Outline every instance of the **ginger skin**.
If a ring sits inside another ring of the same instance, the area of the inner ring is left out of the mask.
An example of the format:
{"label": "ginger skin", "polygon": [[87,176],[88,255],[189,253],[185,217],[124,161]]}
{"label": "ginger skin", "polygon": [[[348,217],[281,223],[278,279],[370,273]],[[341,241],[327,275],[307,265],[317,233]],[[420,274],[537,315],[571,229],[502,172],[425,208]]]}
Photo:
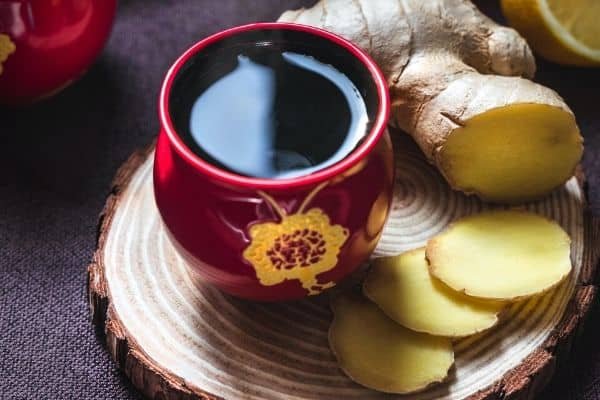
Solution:
{"label": "ginger skin", "polygon": [[[321,0],[311,8],[284,12],[279,20],[310,25],[328,30],[348,39],[368,52],[383,70],[390,88],[393,109],[390,123],[409,133],[418,144],[429,161],[437,167],[453,188],[494,202],[515,203],[539,198],[562,184],[571,177],[583,151],[582,139],[573,114],[558,93],[524,78],[532,78],[535,71],[535,61],[525,40],[514,30],[497,24],[483,14],[468,0]],[[464,138],[448,141],[456,133]]]}

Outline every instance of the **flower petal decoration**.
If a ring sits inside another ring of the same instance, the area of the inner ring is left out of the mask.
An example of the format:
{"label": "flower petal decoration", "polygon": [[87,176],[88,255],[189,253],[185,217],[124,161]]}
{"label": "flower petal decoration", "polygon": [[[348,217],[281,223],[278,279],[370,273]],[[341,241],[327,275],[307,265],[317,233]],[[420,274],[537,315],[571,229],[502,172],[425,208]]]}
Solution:
{"label": "flower petal decoration", "polygon": [[335,282],[328,282],[320,284],[317,280],[317,275],[332,269],[336,266],[341,248],[349,236],[349,230],[339,225],[332,225],[328,216],[320,208],[313,208],[305,212],[288,215],[282,214],[280,222],[267,222],[256,224],[250,227],[249,232],[251,242],[244,251],[243,256],[255,268],[259,282],[266,286],[276,285],[286,280],[299,280],[304,288],[308,291],[308,295],[315,295],[328,288],[334,286]]}
{"label": "flower petal decoration", "polygon": [[0,34],[0,76],[3,71],[3,63],[7,60],[10,55],[16,51],[16,46],[7,34]]}

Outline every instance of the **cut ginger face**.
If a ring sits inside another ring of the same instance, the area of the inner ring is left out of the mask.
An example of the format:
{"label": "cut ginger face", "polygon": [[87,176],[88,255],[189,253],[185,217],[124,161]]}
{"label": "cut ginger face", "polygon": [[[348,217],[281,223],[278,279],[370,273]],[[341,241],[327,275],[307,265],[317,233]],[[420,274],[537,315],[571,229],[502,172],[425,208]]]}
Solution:
{"label": "cut ginger face", "polygon": [[477,299],[455,291],[430,275],[425,257],[425,248],[421,248],[393,257],[375,259],[363,285],[363,291],[367,297],[377,304],[387,315],[398,323],[412,330],[441,336],[460,337],[478,333],[495,325],[498,321],[498,314],[504,307],[504,302]]}
{"label": "cut ginger face", "polygon": [[364,386],[383,392],[404,394],[422,390],[431,384],[443,381],[454,362],[454,355],[451,341],[447,338],[433,336],[412,331],[401,326],[389,318],[375,305],[360,295],[344,293],[331,300],[334,319],[329,331],[330,346],[338,361],[340,368],[354,381]]}
{"label": "cut ginger face", "polygon": [[450,134],[440,151],[442,171],[452,186],[468,193],[474,193],[488,201],[503,203],[515,203],[537,198],[559,186],[571,176],[582,154],[583,148],[582,140],[573,115],[560,108],[542,104],[513,104],[508,106],[493,109],[468,119],[464,126],[456,129]]}
{"label": "cut ginger face", "polygon": [[570,250],[570,239],[566,232],[556,223],[533,213],[518,211],[491,211],[466,217],[454,223],[445,231],[428,242],[426,250],[430,273],[453,289],[471,296],[489,299],[506,300],[516,300],[544,292],[558,285],[571,271]]}

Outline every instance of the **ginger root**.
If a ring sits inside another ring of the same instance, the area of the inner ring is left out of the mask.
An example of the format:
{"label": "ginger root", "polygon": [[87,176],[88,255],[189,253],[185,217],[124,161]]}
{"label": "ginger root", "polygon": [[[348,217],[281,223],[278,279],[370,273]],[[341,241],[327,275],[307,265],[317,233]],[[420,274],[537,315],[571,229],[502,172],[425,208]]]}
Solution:
{"label": "ginger root", "polygon": [[363,285],[363,291],[367,297],[379,306],[390,318],[409,329],[430,334],[451,337],[461,337],[481,332],[495,325],[498,321],[498,314],[505,306],[504,302],[477,299],[455,291],[430,275],[425,257],[425,249],[421,248],[393,257],[375,259]]}
{"label": "ginger root", "polygon": [[330,346],[342,370],[352,379],[362,385],[379,391],[391,393],[410,393],[424,389],[431,384],[443,381],[454,362],[454,354],[451,341],[446,338],[433,336],[412,331],[399,325],[389,318],[373,304],[359,295],[351,294],[342,294],[331,300],[334,319],[329,331],[329,340]]}
{"label": "ginger root", "polygon": [[556,223],[533,213],[518,211],[490,211],[463,218],[455,222],[445,231],[428,242],[426,252],[430,273],[453,289],[475,297],[500,300],[516,300],[544,292],[558,285],[571,272],[570,247],[570,239],[566,232]]}
{"label": "ginger root", "polygon": [[393,109],[391,123],[409,133],[418,144],[430,162],[437,166],[452,187],[490,201],[512,203],[538,198],[564,183],[573,173],[583,151],[582,140],[573,113],[556,92],[522,77],[532,78],[535,71],[535,61],[524,39],[515,30],[498,25],[483,15],[469,0],[322,0],[311,8],[285,12],[279,20],[316,26],[339,34],[367,51],[381,67],[390,87]]}

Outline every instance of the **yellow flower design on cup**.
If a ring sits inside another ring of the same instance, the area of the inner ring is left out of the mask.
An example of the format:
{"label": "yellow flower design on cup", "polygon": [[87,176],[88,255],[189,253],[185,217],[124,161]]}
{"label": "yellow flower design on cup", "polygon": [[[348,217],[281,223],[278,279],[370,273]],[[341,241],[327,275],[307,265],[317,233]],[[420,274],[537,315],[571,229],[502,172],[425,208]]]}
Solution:
{"label": "yellow flower design on cup", "polygon": [[16,48],[15,44],[11,40],[9,36],[5,34],[0,34],[0,76],[3,71],[3,64],[8,58],[11,54],[15,52]]}
{"label": "yellow flower design on cup", "polygon": [[303,288],[307,290],[309,295],[315,295],[328,288],[335,286],[334,282],[318,283],[317,275],[330,270],[336,266],[341,248],[349,236],[349,230],[339,225],[332,225],[328,216],[319,207],[304,211],[309,202],[326,184],[322,184],[309,194],[296,213],[289,215],[270,196],[263,192],[258,192],[271,206],[280,217],[280,222],[265,222],[253,225],[249,230],[251,241],[243,253],[244,258],[254,267],[259,281],[262,285],[269,286],[276,285],[286,280],[299,280]]}

